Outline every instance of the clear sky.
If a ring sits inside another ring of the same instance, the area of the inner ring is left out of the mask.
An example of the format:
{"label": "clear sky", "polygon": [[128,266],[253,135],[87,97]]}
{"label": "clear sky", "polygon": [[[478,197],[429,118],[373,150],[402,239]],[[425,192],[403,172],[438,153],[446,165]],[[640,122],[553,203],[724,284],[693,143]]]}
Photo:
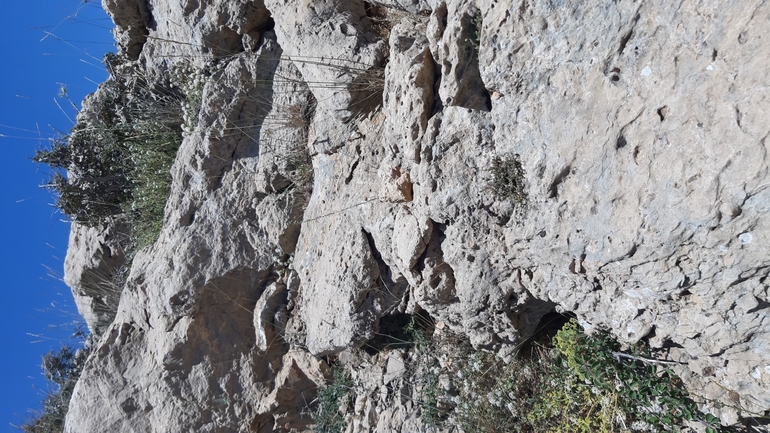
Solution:
{"label": "clear sky", "polygon": [[70,98],[79,107],[84,96],[108,77],[100,61],[104,53],[115,50],[111,33],[112,23],[101,8],[100,0],[21,0],[5,3],[0,18],[0,142],[0,246],[0,271],[3,300],[0,304],[0,384],[0,432],[17,431],[10,424],[20,424],[30,408],[39,408],[47,384],[40,371],[41,356],[50,350],[58,350],[75,328],[73,323],[82,322],[76,311],[69,289],[46,269],[61,276],[70,225],[51,207],[52,195],[37,187],[46,181],[49,173],[45,166],[38,166],[29,159],[57,131],[68,132],[77,111],[67,100],[59,97],[61,86],[65,85]]}

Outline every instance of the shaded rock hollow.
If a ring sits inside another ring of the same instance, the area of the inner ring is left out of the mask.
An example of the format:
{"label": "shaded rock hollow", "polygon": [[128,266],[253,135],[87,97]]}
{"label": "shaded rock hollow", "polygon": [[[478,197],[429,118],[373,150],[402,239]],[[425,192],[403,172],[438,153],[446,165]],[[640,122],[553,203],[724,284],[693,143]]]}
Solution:
{"label": "shaded rock hollow", "polygon": [[[395,314],[423,311],[481,349],[494,350],[506,358],[551,310],[573,312],[586,329],[608,330],[625,343],[647,338],[653,347],[666,348],[689,389],[752,412],[770,411],[770,343],[769,294],[770,186],[767,157],[770,107],[768,22],[770,6],[762,1],[740,1],[728,9],[711,2],[631,2],[375,1],[275,0],[104,2],[122,54],[137,62],[150,79],[164,80],[178,63],[208,71],[199,115],[182,143],[172,169],[172,185],[160,239],[135,255],[114,319],[98,331],[102,335],[74,392],[66,432],[305,431],[313,422],[304,410],[327,371],[323,356],[366,345]],[[103,274],[123,260],[113,235],[73,226],[65,274],[93,331],[105,320],[93,290],[95,269]],[[355,431],[416,431],[416,409],[372,399],[355,403],[352,425]],[[524,175],[522,203],[496,192],[491,166],[496,158],[519,161]],[[395,16],[384,33],[376,11],[385,9]]]}

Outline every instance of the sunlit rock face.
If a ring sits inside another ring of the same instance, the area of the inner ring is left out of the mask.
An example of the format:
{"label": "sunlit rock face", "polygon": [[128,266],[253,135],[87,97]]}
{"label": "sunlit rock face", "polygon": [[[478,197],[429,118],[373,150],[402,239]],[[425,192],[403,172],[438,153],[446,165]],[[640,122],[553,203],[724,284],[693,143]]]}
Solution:
{"label": "sunlit rock face", "polygon": [[[188,2],[104,0],[121,54],[138,64],[148,82],[167,83],[182,65],[201,72],[200,108],[187,127],[171,173],[173,180],[160,239],[135,255],[113,322],[105,326],[74,393],[66,425],[67,432],[239,432],[306,431],[313,423],[306,410],[327,373],[326,356],[365,346],[397,315],[422,311],[480,348],[509,357],[515,345],[534,333],[542,316],[555,310],[573,312],[587,330],[608,330],[624,343],[646,338],[653,347],[666,348],[686,386],[706,397],[757,412],[770,411],[770,281],[770,180],[767,157],[770,110],[770,43],[766,34],[770,3],[744,0],[727,8],[713,2],[618,2],[388,1],[281,0]],[[112,232],[73,226],[66,276],[93,331],[101,319],[99,294],[89,289],[89,272],[114,269],[126,260],[115,250]],[[354,431],[417,431],[414,404],[372,396],[350,406]],[[393,379],[396,359],[365,360],[371,368],[360,378],[378,387]],[[522,175],[500,180],[500,164]]]}

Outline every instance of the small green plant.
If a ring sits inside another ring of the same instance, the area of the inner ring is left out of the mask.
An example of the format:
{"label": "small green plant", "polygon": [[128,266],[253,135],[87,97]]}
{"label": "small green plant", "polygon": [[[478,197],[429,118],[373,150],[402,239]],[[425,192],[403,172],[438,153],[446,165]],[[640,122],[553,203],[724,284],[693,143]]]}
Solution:
{"label": "small green plant", "polygon": [[126,148],[132,160],[132,169],[130,173],[133,188],[131,200],[123,202],[122,210],[128,218],[132,233],[137,246],[141,248],[154,242],[160,232],[164,214],[164,209],[171,185],[171,177],[170,168],[174,160],[181,138],[176,130],[166,125],[148,122],[136,125],[140,130],[131,140],[126,142]]}
{"label": "small green plant", "polygon": [[495,196],[501,200],[509,200],[515,203],[521,203],[525,201],[527,197],[525,191],[525,175],[524,170],[517,154],[515,156],[506,158],[496,157],[492,160],[491,170],[492,178],[492,188]]}
{"label": "small green plant", "polygon": [[45,187],[53,189],[57,192],[56,206],[66,215],[76,221],[91,225],[95,225],[121,212],[120,204],[130,198],[131,183],[128,177],[127,157],[118,145],[117,138],[112,132],[89,127],[84,124],[75,125],[69,136],[60,136],[53,141],[50,149],[39,150],[33,158],[35,162],[48,164],[54,171],[53,177]]}
{"label": "small green plant", "polygon": [[455,411],[454,417],[464,431],[495,433],[514,432],[541,432],[537,425],[533,425],[525,418],[533,409],[534,400],[541,386],[541,382],[547,376],[546,372],[547,364],[536,362],[529,358],[520,357],[507,364],[490,353],[482,352],[475,352],[467,357],[464,367],[460,370],[457,386],[460,396],[460,403]]}
{"label": "small green plant", "polygon": [[333,372],[334,381],[318,389],[318,402],[316,410],[312,413],[312,417],[315,424],[315,431],[321,433],[341,433],[345,427],[345,421],[344,416],[340,411],[341,406],[348,397],[352,389],[352,380],[348,372],[341,368],[335,368]]}
{"label": "small green plant", "polygon": [[182,130],[185,135],[191,134],[197,124],[198,118],[203,100],[203,89],[207,80],[207,76],[222,68],[222,64],[214,65],[207,70],[203,70],[196,68],[189,62],[183,62],[175,65],[171,72],[171,80],[174,85],[179,88],[185,96],[182,102]]}
{"label": "small green plant", "polygon": [[404,329],[405,333],[411,337],[413,348],[416,352],[417,364],[415,370],[419,392],[419,403],[421,407],[421,420],[428,425],[436,425],[440,420],[442,413],[438,407],[438,401],[441,394],[438,387],[439,377],[439,365],[432,352],[432,342],[427,330],[427,324],[426,319],[418,315],[413,315]]}

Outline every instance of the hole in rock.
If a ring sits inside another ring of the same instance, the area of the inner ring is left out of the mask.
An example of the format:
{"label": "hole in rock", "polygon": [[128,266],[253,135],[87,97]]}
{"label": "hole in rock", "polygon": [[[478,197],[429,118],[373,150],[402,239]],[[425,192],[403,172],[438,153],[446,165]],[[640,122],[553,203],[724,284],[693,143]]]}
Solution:
{"label": "hole in rock", "polygon": [[434,321],[426,312],[422,311],[414,315],[398,313],[382,317],[380,320],[378,329],[375,333],[375,337],[365,343],[363,348],[368,354],[373,355],[388,349],[404,348],[408,348],[414,345],[415,337],[415,333],[421,333],[428,338],[433,334],[434,326]]}
{"label": "hole in rock", "polygon": [[633,33],[632,31],[628,31],[621,39],[618,51],[618,55],[622,55],[628,43],[631,38]]}
{"label": "hole in rock", "polygon": [[560,313],[552,311],[542,316],[538,323],[534,333],[522,344],[519,354],[526,357],[533,353],[535,347],[550,346],[552,339],[556,334],[570,319],[576,316],[570,312]]}

